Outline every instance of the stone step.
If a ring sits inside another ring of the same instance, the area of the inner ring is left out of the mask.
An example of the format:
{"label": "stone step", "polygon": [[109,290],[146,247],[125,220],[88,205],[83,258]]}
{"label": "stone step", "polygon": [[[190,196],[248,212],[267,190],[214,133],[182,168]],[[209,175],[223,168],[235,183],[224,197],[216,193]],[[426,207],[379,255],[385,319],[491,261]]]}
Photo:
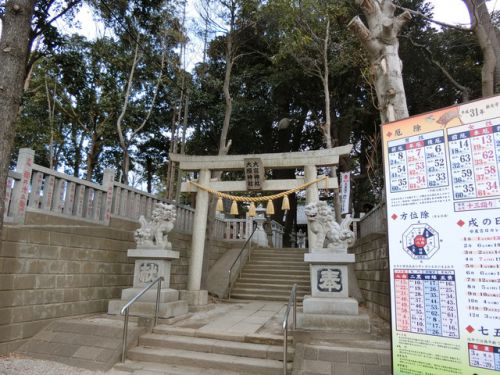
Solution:
{"label": "stone step", "polygon": [[[260,293],[247,293],[241,292],[235,293],[231,292],[231,298],[239,299],[244,300],[250,300],[257,301],[262,300],[267,301],[288,302],[289,298],[289,292],[281,294],[277,292],[271,295],[264,295]],[[303,296],[298,294],[297,295],[297,300],[298,302],[303,300]]]}
{"label": "stone step", "polygon": [[251,252],[251,254],[250,259],[257,258],[264,258],[279,259],[283,259],[300,260],[304,261],[304,256],[306,255],[300,254],[290,254],[270,253],[261,253]]}
{"label": "stone step", "polygon": [[[281,295],[285,296],[289,296],[291,291],[291,287],[287,289],[277,289],[255,288],[250,288],[240,287],[237,285],[231,289],[231,295],[235,296],[239,294],[252,294],[264,296]],[[310,291],[305,288],[297,290],[297,296],[302,296],[305,294],[310,294]]]}
{"label": "stone step", "polygon": [[260,260],[252,259],[251,261],[247,263],[247,265],[252,266],[268,266],[277,267],[275,266],[284,267],[294,267],[309,268],[309,265],[304,263],[304,261],[290,262],[292,261],[280,259],[272,260]]}
{"label": "stone step", "polygon": [[283,365],[281,361],[266,359],[248,358],[223,354],[196,352],[185,350],[166,348],[141,346],[132,349],[128,351],[128,358],[135,361],[140,361],[162,363],[166,363],[170,365],[174,365],[191,366],[195,365],[201,369],[217,369],[254,374],[271,375],[278,375],[283,373]]}
{"label": "stone step", "polygon": [[243,272],[239,280],[247,282],[279,282],[309,282],[310,278],[309,274],[290,275],[274,274],[269,273],[249,272]]}
{"label": "stone step", "polygon": [[[185,350],[189,350],[197,352],[214,353],[253,358],[280,360],[283,358],[283,347],[276,345],[258,344],[242,342],[235,342],[224,340],[206,338],[170,335],[153,333],[140,336],[139,345],[155,347],[169,348]],[[293,351],[289,349],[289,358],[292,358]]]}
{"label": "stone step", "polygon": [[296,256],[298,257],[286,256],[274,256],[266,255],[268,256],[261,255],[257,255],[253,254],[250,258],[250,262],[252,262],[252,263],[257,261],[262,262],[262,261],[269,262],[279,262],[283,261],[285,262],[300,263],[304,263],[304,257]]}
{"label": "stone step", "polygon": [[283,261],[284,262],[305,264],[304,259],[304,257],[298,256],[280,256],[282,255],[273,256],[267,255],[267,256],[251,254],[253,255],[249,258],[251,262],[279,262]]}
{"label": "stone step", "polygon": [[268,251],[260,250],[252,250],[251,253],[252,256],[267,256],[278,257],[276,256],[283,257],[296,257],[304,259],[304,254],[307,252],[288,252],[280,251],[266,250]]}
{"label": "stone step", "polygon": [[281,268],[294,268],[309,269],[309,264],[303,262],[291,262],[283,261],[278,259],[274,261],[256,261],[252,260],[248,262],[246,266],[256,266],[254,265],[261,267],[275,267],[277,266]]}
{"label": "stone step", "polygon": [[264,252],[272,252],[291,253],[304,253],[309,251],[308,249],[304,248],[265,248],[259,247],[261,248],[254,248],[253,251]]}
{"label": "stone step", "polygon": [[[127,360],[123,363],[117,363],[113,368],[113,370],[121,371],[129,374],[138,375],[200,375],[200,368],[190,366],[172,365],[162,363],[158,363],[139,361]],[[203,375],[247,375],[240,372],[228,371],[217,369],[203,369]]]}
{"label": "stone step", "polygon": [[[153,333],[172,335],[179,336],[184,336],[216,339],[235,342],[242,342],[272,345],[283,345],[283,336],[266,333],[267,334],[241,334],[233,332],[203,331],[197,330],[192,328],[176,327],[164,324],[160,324],[153,329]],[[291,342],[291,337],[288,338]]]}
{"label": "stone step", "polygon": [[[284,281],[280,283],[274,282],[269,282],[265,283],[261,282],[249,282],[239,279],[233,287],[234,288],[258,288],[279,290],[283,290],[290,291],[295,281],[286,280],[282,280]],[[308,282],[304,282],[300,283],[299,282],[295,282],[297,285],[297,291],[306,291],[310,292],[310,286]]]}
{"label": "stone step", "polygon": [[267,273],[282,274],[293,275],[300,274],[305,274],[309,275],[309,268],[302,267],[292,268],[280,268],[269,266],[259,266],[247,265],[243,268],[243,272],[250,272]]}
{"label": "stone step", "polygon": [[297,316],[297,325],[299,328],[316,330],[331,330],[340,333],[369,333],[371,330],[370,320],[367,314],[361,313],[357,315],[344,315],[322,314],[309,314],[299,313]]}
{"label": "stone step", "polygon": [[[188,303],[183,300],[173,301],[175,302],[160,303],[158,313],[160,318],[169,318],[184,315],[188,313]],[[155,304],[147,302],[135,302],[130,308],[130,314],[138,316],[150,316],[154,315],[155,309]],[[108,306],[108,314],[119,315],[122,308],[129,302],[125,300],[110,300]]]}

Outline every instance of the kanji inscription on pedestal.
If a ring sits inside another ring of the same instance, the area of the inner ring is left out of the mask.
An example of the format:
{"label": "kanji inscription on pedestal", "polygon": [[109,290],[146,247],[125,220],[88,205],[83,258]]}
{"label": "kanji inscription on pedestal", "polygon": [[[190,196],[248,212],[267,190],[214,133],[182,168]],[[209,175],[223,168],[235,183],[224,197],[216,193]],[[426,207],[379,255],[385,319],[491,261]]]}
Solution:
{"label": "kanji inscription on pedestal", "polygon": [[317,276],[317,289],[321,292],[340,292],[343,290],[342,279],[342,270],[335,268],[322,268],[317,271],[318,275]]}

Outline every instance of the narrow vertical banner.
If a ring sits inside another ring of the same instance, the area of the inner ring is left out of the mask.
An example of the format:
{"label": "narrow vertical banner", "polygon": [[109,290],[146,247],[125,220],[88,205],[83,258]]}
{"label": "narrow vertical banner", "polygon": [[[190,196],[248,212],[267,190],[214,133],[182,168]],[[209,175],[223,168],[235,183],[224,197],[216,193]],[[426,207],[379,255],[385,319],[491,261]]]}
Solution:
{"label": "narrow vertical banner", "polygon": [[390,267],[393,365],[393,375],[412,375],[417,374],[500,375],[500,96],[459,105],[382,125],[385,181],[387,200],[388,239]]}
{"label": "narrow vertical banner", "polygon": [[341,214],[348,214],[350,211],[350,172],[342,172],[340,173],[341,181],[340,189],[341,201]]}

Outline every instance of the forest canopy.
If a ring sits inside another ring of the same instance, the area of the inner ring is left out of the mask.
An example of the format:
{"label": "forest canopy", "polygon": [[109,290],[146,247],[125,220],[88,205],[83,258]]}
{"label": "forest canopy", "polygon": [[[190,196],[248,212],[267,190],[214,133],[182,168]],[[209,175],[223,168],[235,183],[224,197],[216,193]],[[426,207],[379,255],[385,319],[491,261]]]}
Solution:
{"label": "forest canopy", "polygon": [[[170,152],[200,155],[269,153],[308,150],[354,144],[352,155],[341,163],[340,170],[352,172],[355,210],[359,212],[367,204],[376,204],[382,193],[380,135],[381,116],[368,53],[347,24],[356,16],[364,17],[357,0],[301,0],[199,0],[196,6],[199,16],[196,25],[186,21],[186,2],[171,0],[93,1],[87,3],[96,21],[103,25],[105,31],[91,40],[79,34],[67,34],[50,22],[48,7],[56,5],[50,14],[59,14],[69,24],[73,23],[82,1],[36,2],[22,106],[19,112],[13,156],[21,146],[36,149],[36,163],[82,178],[99,181],[105,168],[114,168],[123,182],[146,186],[149,191],[160,192],[171,198],[175,197],[177,170],[167,161]],[[474,31],[440,26],[432,22],[432,7],[424,0],[394,0],[396,16],[409,9],[412,15],[398,34],[408,114],[413,115],[481,97],[484,55]],[[200,59],[192,69],[187,69],[185,51],[191,47],[187,29],[194,29],[201,40]],[[490,18],[496,27],[496,14]]]}

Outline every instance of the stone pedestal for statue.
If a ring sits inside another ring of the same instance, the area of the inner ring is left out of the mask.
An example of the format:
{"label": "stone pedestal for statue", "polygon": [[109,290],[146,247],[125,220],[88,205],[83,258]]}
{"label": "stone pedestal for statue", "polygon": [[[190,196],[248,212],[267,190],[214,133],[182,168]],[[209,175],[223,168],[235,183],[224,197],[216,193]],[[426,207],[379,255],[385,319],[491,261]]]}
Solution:
{"label": "stone pedestal for statue", "polygon": [[345,331],[369,331],[369,324],[368,315],[359,315],[358,302],[355,298],[350,298],[348,282],[349,276],[349,264],[355,262],[355,256],[347,252],[348,246],[354,242],[354,234],[349,227],[352,221],[349,215],[339,224],[335,222],[333,214],[324,201],[306,205],[306,215],[308,219],[309,230],[313,235],[310,245],[310,252],[303,255],[305,262],[310,263],[311,295],[305,296],[303,302],[303,314],[299,318],[299,326],[311,329],[333,329]]}
{"label": "stone pedestal for statue", "polygon": [[[171,263],[173,259],[179,259],[179,252],[171,250],[172,246],[167,238],[168,232],[172,229],[175,218],[175,206],[158,203],[154,209],[152,222],[148,222],[141,216],[141,228],[136,231],[135,236],[138,249],[129,249],[127,255],[135,260],[133,287],[122,290],[121,300],[110,300],[108,307],[108,314],[119,314],[124,305],[133,298],[147,286],[159,277],[164,277],[161,286],[159,300],[159,317],[168,318],[188,313],[188,306],[187,302],[179,298],[179,291],[170,288]],[[130,307],[130,315],[145,315],[149,316],[154,315],[157,295],[157,286],[155,285],[142,296]]]}

